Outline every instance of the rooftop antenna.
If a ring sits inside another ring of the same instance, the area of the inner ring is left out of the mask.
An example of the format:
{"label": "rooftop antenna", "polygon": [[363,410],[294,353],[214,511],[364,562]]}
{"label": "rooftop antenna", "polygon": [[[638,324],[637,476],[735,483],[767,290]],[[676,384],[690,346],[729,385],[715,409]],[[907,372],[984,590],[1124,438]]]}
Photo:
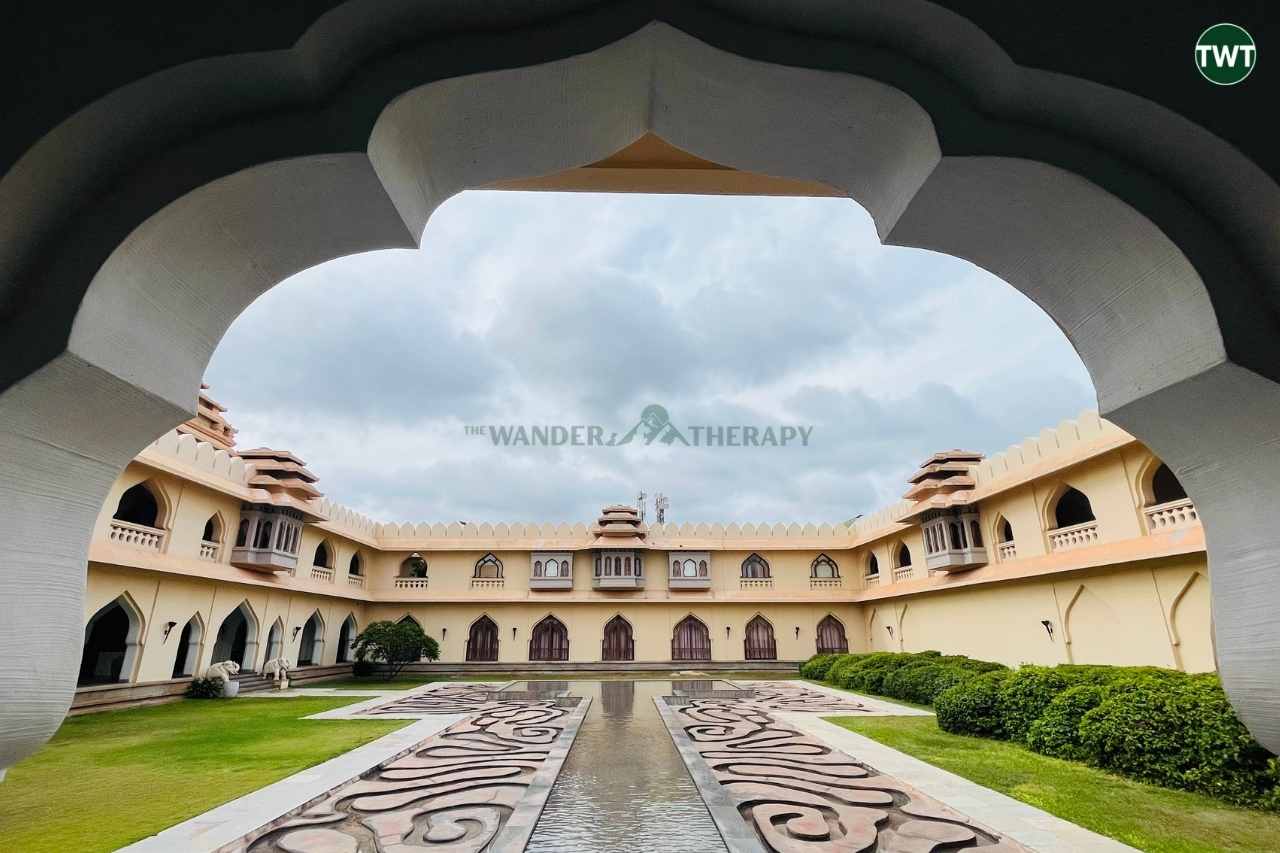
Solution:
{"label": "rooftop antenna", "polygon": [[637,496],[637,504],[639,511],[640,521],[643,522],[646,516],[646,501],[647,495],[642,489]]}
{"label": "rooftop antenna", "polygon": [[657,518],[657,523],[661,524],[665,523],[665,513],[669,505],[669,499],[663,493],[658,493],[655,497],[655,507]]}

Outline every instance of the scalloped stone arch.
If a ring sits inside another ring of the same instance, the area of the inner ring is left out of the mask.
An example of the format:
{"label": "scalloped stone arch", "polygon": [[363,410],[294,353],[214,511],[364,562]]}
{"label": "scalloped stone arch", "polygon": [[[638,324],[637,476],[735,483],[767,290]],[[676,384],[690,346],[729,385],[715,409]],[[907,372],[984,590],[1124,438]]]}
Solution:
{"label": "scalloped stone arch", "polygon": [[[101,500],[119,469],[156,435],[188,417],[203,368],[230,322],[262,292],[295,272],[345,254],[415,245],[433,211],[453,193],[491,181],[553,172],[599,160],[650,131],[700,157],[740,169],[827,183],[868,209],[883,240],[964,257],[1002,277],[1038,303],[1063,328],[1093,377],[1102,412],[1151,446],[1182,479],[1210,530],[1215,626],[1224,684],[1252,733],[1274,748],[1280,745],[1279,587],[1256,580],[1273,569],[1280,542],[1266,497],[1276,495],[1280,386],[1262,374],[1275,369],[1275,316],[1231,297],[1224,281],[1245,280],[1251,297],[1270,299],[1280,275],[1280,251],[1271,231],[1280,206],[1276,184],[1220,141],[1169,112],[1115,90],[1019,68],[962,19],[918,3],[899,10],[827,9],[838,31],[874,31],[908,56],[925,55],[1004,122],[1023,104],[1052,104],[1047,124],[1072,127],[1100,148],[1140,157],[1151,133],[1166,143],[1148,153],[1182,194],[1159,185],[1171,213],[1163,230],[1144,212],[1079,173],[1028,157],[945,153],[926,99],[866,76],[767,63],[720,49],[660,20],[613,41],[542,64],[439,80],[401,92],[374,122],[367,151],[338,151],[258,164],[211,180],[168,202],[119,241],[76,301],[64,351],[35,368],[27,355],[7,363],[21,371],[0,395],[0,446],[6,466],[0,514],[0,591],[23,606],[0,624],[0,641],[43,636],[29,672],[6,674],[1,685],[9,700],[0,712],[0,768],[33,750],[54,731],[71,696],[88,535]],[[67,192],[40,193],[48,181],[88,187],[93,175],[120,169],[132,128],[121,124],[62,171],[49,166],[126,101],[141,109],[174,75],[157,75],[86,109],[31,149],[0,185],[0,203],[29,234],[5,234],[0,270],[16,283],[59,215]],[[336,84],[319,59],[366,2],[344,5],[296,47],[264,59],[299,101]],[[195,63],[209,92],[230,66]],[[40,542],[43,559],[35,564],[19,560],[15,542]],[[28,325],[61,341],[60,313]],[[1241,257],[1215,243],[1224,229],[1235,235]],[[1215,310],[1201,273],[1223,292]],[[108,430],[84,412],[110,413]],[[49,470],[65,475],[49,489]]]}

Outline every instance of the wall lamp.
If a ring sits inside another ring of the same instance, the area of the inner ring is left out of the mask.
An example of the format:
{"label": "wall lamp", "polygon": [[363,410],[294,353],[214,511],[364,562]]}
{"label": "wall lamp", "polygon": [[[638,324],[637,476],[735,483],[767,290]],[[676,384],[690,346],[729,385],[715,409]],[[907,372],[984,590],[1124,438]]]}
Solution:
{"label": "wall lamp", "polygon": [[442,638],[448,637],[447,636],[447,627],[442,627],[441,630],[442,634]]}
{"label": "wall lamp", "polygon": [[512,627],[512,632],[513,640],[515,639],[517,634],[518,628],[515,626]]}
{"label": "wall lamp", "polygon": [[888,633],[890,637],[894,637],[894,630],[893,626],[885,626]]}
{"label": "wall lamp", "polygon": [[177,623],[173,621],[169,621],[164,624],[163,629],[163,637],[162,642],[166,641],[171,632],[176,626]]}
{"label": "wall lamp", "polygon": [[292,631],[292,638],[296,640],[298,633],[302,630],[302,626],[295,626]]}
{"label": "wall lamp", "polygon": [[1051,641],[1054,639],[1054,628],[1053,623],[1049,620],[1041,620],[1040,624],[1044,627]]}
{"label": "wall lamp", "polygon": [[726,637],[729,637],[731,633],[731,626],[727,625],[725,626],[726,630]]}
{"label": "wall lamp", "polygon": [[798,639],[800,635],[800,631],[801,631],[800,627],[797,625],[794,629],[795,633],[795,637]]}

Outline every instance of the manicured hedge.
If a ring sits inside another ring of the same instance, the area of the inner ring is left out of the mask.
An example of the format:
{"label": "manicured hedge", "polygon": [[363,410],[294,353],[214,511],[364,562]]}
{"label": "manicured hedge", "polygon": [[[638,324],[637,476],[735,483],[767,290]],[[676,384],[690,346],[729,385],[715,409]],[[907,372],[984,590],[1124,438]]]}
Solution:
{"label": "manicured hedge", "polygon": [[1096,665],[1024,666],[1011,672],[1000,664],[930,651],[915,653],[875,653],[817,656],[802,666],[802,674],[851,690],[933,705],[940,728],[951,733],[1014,739],[1043,754],[1088,762],[1108,770],[1153,783],[1205,793],[1233,803],[1280,811],[1280,761],[1256,743],[1234,714],[1215,674],[1194,675],[1153,667],[1113,667]]}

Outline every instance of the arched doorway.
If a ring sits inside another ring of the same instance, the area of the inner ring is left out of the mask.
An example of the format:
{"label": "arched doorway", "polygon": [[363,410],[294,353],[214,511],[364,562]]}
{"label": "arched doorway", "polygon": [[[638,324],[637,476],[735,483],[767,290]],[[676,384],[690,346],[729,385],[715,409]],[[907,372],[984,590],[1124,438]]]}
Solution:
{"label": "arched doorway", "polygon": [[222,621],[216,636],[211,662],[217,663],[229,660],[236,662],[243,671],[252,671],[256,660],[258,627],[256,617],[247,602],[243,602]]}
{"label": "arched doorway", "polygon": [[[296,124],[321,155],[279,161],[278,115],[245,98],[242,154],[230,158],[187,123],[213,109],[231,109],[220,86],[182,91],[202,76],[174,66],[154,82],[131,81],[21,147],[23,179],[10,181],[5,220],[65,224],[26,228],[11,244],[18,304],[42,319],[16,315],[32,332],[12,337],[0,427],[24,445],[43,424],[58,424],[59,441],[34,442],[3,487],[13,517],[0,557],[5,596],[39,582],[51,564],[22,568],[16,541],[58,540],[44,525],[91,524],[110,477],[147,440],[184,419],[210,347],[232,317],[271,282],[332,255],[413,243],[434,206],[459,188],[569,168],[616,151],[646,128],[710,160],[799,179],[820,178],[867,206],[886,240],[967,256],[1027,292],[1070,333],[1096,381],[1102,411],[1176,464],[1206,517],[1224,525],[1210,541],[1219,632],[1224,684],[1257,736],[1280,749],[1280,666],[1257,649],[1277,649],[1276,592],[1256,579],[1280,544],[1270,513],[1278,472],[1271,429],[1280,414],[1273,311],[1219,311],[1215,306],[1268,305],[1275,290],[1274,177],[1210,130],[1151,101],[1078,76],[1019,66],[973,21],[931,4],[874,4],[849,14],[814,14],[801,34],[770,17],[695,16],[723,44],[709,46],[671,11],[681,4],[653,4],[656,27],[638,15],[632,27],[583,29],[581,49],[565,51],[559,30],[530,48],[537,63],[491,72],[507,33],[458,32],[485,45],[454,80],[416,78],[385,90],[391,110],[345,110],[360,124],[338,128],[341,116]],[[3,741],[2,764],[28,753],[57,726],[57,698],[76,663],[36,650],[39,665],[4,677],[12,719],[29,723]],[[82,593],[69,584],[46,604],[15,616],[12,637],[47,632],[56,650],[80,633]],[[86,388],[102,400],[138,399],[123,442],[84,411]],[[103,460],[102,472],[43,492],[8,488],[89,459]],[[297,110],[297,75],[255,75],[282,109]],[[127,114],[137,120],[108,147],[73,144]],[[73,245],[97,248],[53,278],[36,274]],[[405,26],[384,29],[419,48],[441,35]],[[316,128],[332,125],[345,139],[373,137],[369,147],[339,148]],[[85,548],[69,547],[56,560],[58,571],[81,572]],[[139,300],[83,291],[91,282],[137,288]],[[115,330],[135,328],[148,347],[120,348]],[[188,94],[199,110],[144,109]],[[291,222],[289,251],[272,250],[280,220]],[[265,68],[258,57],[227,57],[228,67]],[[814,38],[849,45],[848,50],[811,51]],[[346,80],[358,71],[326,76],[318,64],[309,80]],[[943,110],[925,93],[952,86]],[[751,90],[741,109],[711,109]],[[901,74],[924,57],[931,75]],[[229,119],[204,124],[211,135],[234,125]],[[509,108],[512,102],[536,105],[532,116]],[[278,205],[252,205],[277,189]],[[856,48],[874,37],[875,58]],[[203,246],[181,239],[184,233],[205,235]],[[163,150],[164,140],[182,140],[183,149]],[[191,335],[165,334],[191,322]],[[26,286],[48,294],[24,300]]]}
{"label": "arched doorway", "polygon": [[848,641],[843,623],[832,615],[828,614],[818,623],[816,635],[816,650],[818,654],[838,653],[843,654],[848,653]]}
{"label": "arched doorway", "polygon": [[283,654],[283,638],[284,630],[282,622],[278,617],[269,631],[265,655],[264,660],[268,661],[277,659]]}
{"label": "arched doorway", "polygon": [[675,626],[673,633],[671,657],[673,661],[711,661],[711,644],[710,633],[705,623],[692,615],[688,615]]}
{"label": "arched doorway", "polygon": [[619,615],[615,615],[605,626],[602,642],[602,661],[634,661],[634,641],[631,623]]}
{"label": "arched doorway", "polygon": [[159,502],[149,482],[137,483],[122,494],[113,517],[115,520],[152,528],[161,527],[161,510]]}
{"label": "arched doorway", "polygon": [[198,663],[203,637],[203,625],[198,614],[192,617],[183,627],[179,636],[172,673],[173,678],[192,676]]}
{"label": "arched doorway", "polygon": [[129,599],[123,595],[99,609],[86,624],[77,686],[128,682],[132,680],[140,641],[142,623],[140,615]]}
{"label": "arched doorway", "polygon": [[568,661],[569,643],[567,629],[563,623],[553,616],[547,616],[534,626],[529,645],[529,661]]}
{"label": "arched doorway", "polygon": [[499,645],[498,627],[495,622],[487,616],[482,616],[470,625],[468,639],[466,644],[465,659],[470,662],[494,662],[498,661]]}
{"label": "arched doorway", "polygon": [[351,662],[353,658],[353,644],[358,632],[354,615],[349,614],[340,627],[336,657],[336,663],[343,663]]}
{"label": "arched doorway", "polygon": [[761,615],[756,615],[747,623],[744,640],[744,659],[749,660],[777,660],[776,641],[771,623]]}
{"label": "arched doorway", "polygon": [[318,611],[314,611],[303,626],[302,630],[297,662],[298,666],[320,665],[323,660],[324,634],[324,623]]}

